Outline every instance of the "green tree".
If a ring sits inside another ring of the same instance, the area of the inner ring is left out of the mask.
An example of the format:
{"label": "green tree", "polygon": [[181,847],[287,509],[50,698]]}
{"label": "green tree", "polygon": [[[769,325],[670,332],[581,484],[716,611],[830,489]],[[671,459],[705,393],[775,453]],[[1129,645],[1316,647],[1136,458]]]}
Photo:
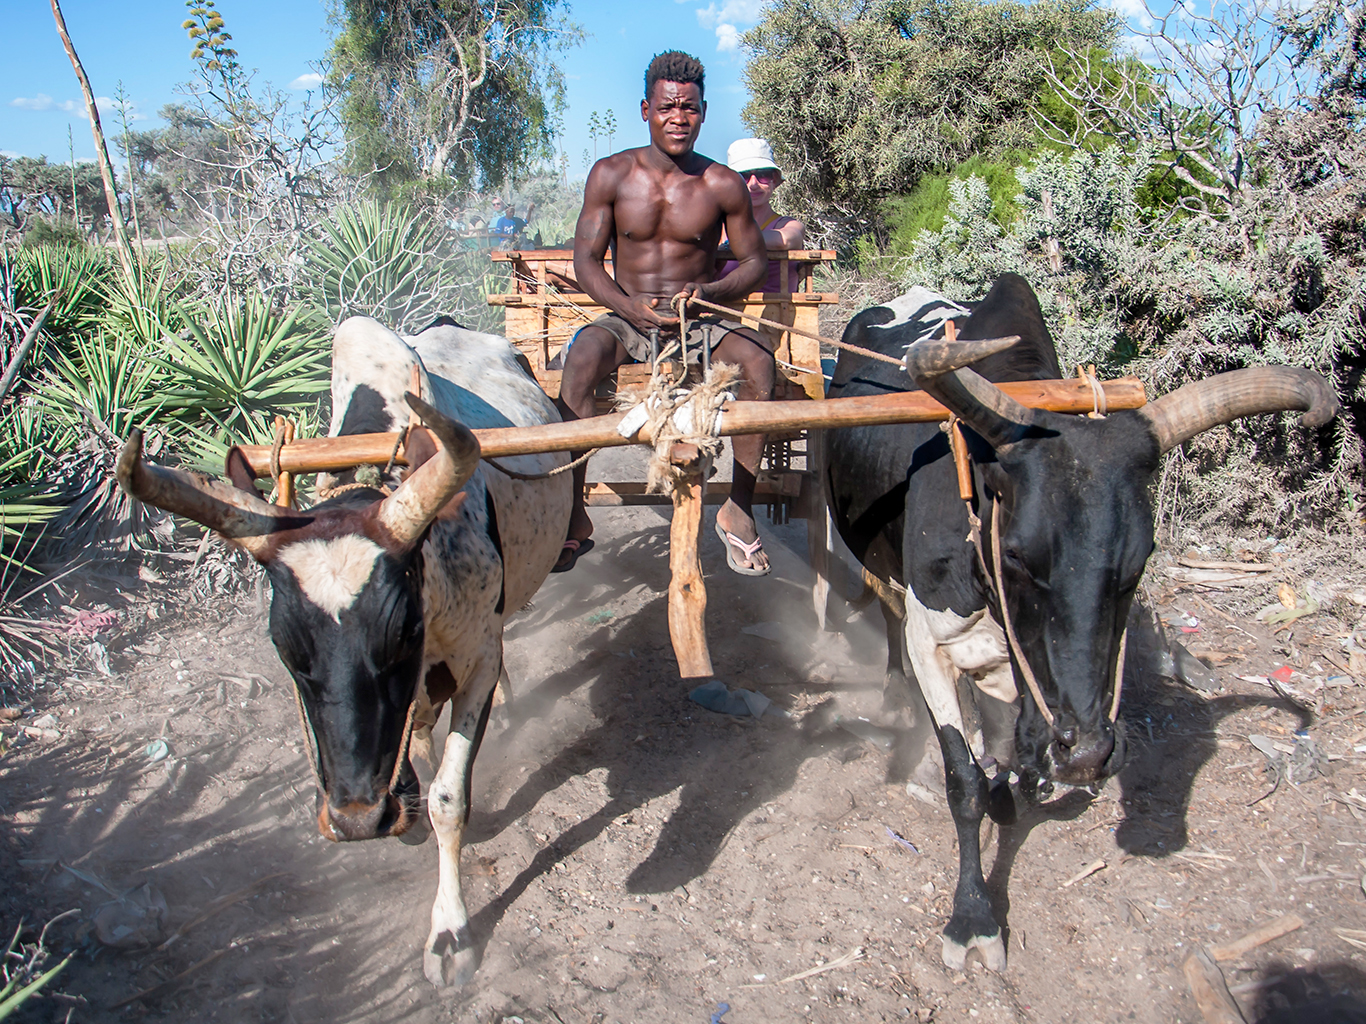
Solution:
{"label": "green tree", "polygon": [[434,181],[449,177],[462,187],[496,185],[552,154],[552,123],[564,84],[553,54],[578,40],[580,31],[559,14],[560,0],[343,0],[339,5],[341,30],[333,46],[331,81],[345,96],[342,113],[349,145],[348,160],[352,172],[375,175],[383,185],[415,179]]}
{"label": "green tree", "polygon": [[1111,53],[1118,27],[1113,13],[1084,0],[777,0],[765,9],[764,19],[743,37],[751,58],[745,73],[752,97],[743,114],[746,124],[772,144],[786,174],[783,202],[847,238],[875,226],[883,200],[907,192],[927,173],[947,170],[974,155],[992,156],[1036,145],[1035,113],[1049,88],[1045,75],[1052,55],[1066,50]]}

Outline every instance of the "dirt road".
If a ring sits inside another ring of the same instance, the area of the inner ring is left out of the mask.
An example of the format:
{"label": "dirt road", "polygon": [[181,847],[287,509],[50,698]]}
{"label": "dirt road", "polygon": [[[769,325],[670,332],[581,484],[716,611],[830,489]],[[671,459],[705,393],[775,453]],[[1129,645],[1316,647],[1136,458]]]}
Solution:
{"label": "dirt road", "polygon": [[[702,553],[710,575],[708,618],[718,678],[768,695],[777,709],[758,720],[721,717],[690,702],[676,676],[665,623],[667,519],[639,508],[598,514],[597,549],[572,573],[553,577],[507,632],[514,703],[494,717],[475,769],[475,804],[464,859],[474,932],[487,950],[473,990],[437,993],[422,977],[420,953],[436,877],[435,848],[388,841],[339,846],[321,840],[289,686],[252,600],[190,605],[163,588],[128,586],[111,642],[112,678],[83,663],[55,680],[9,737],[47,713],[55,719],[0,759],[0,917],[6,930],[79,907],[49,935],[56,950],[78,952],[53,995],[28,1012],[32,1021],[145,1021],[708,1022],[725,1002],[729,1024],[788,1021],[1201,1021],[1180,968],[1193,946],[1219,944],[1292,911],[1305,927],[1221,966],[1249,1021],[1336,990],[1366,995],[1366,754],[1366,691],[1324,657],[1351,626],[1322,612],[1273,635],[1245,611],[1274,597],[1276,578],[1238,591],[1197,593],[1151,566],[1148,590],[1171,631],[1218,662],[1222,692],[1203,695],[1138,664],[1124,699],[1132,764],[1093,799],[1078,794],[1013,829],[991,831],[985,858],[999,913],[1009,920],[1007,972],[947,972],[937,954],[956,871],[954,836],[921,728],[874,734],[849,720],[878,714],[885,643],[875,610],[838,633],[820,632],[809,601],[804,524],[763,528],[777,571],[765,580],[730,575],[708,521]],[[91,918],[111,895],[166,902],[157,942],[182,929],[165,948],[116,949],[100,943]],[[1314,741],[1318,766],[1302,784],[1274,783],[1252,734],[1294,754],[1298,729]],[[1262,683],[1239,681],[1280,667],[1312,715]]]}

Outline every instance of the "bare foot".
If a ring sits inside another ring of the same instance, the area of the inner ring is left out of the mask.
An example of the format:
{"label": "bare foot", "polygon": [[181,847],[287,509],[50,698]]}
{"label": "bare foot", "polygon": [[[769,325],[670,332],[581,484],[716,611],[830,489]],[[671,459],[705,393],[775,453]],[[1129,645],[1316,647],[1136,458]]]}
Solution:
{"label": "bare foot", "polygon": [[[717,512],[717,524],[726,532],[732,534],[746,544],[751,544],[758,539],[757,527],[753,518],[747,515],[732,501],[728,500]],[[732,554],[745,567],[763,571],[769,569],[769,561],[762,547],[747,556],[732,544]]]}

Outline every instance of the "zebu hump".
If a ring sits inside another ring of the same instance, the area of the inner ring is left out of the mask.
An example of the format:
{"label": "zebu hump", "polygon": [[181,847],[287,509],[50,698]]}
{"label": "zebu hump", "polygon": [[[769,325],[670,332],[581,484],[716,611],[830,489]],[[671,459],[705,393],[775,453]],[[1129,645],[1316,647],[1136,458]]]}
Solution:
{"label": "zebu hump", "polygon": [[532,426],[559,421],[560,417],[549,399],[518,362],[516,349],[504,338],[455,326],[443,325],[430,328],[408,340],[434,379],[438,407],[445,409],[448,402],[454,416],[471,428]]}

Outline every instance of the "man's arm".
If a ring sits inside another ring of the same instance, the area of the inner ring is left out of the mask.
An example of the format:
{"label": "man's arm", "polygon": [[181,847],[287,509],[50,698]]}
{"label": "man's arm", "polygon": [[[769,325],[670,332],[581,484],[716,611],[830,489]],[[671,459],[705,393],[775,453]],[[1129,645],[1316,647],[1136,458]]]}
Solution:
{"label": "man's arm", "polygon": [[654,307],[660,301],[630,297],[605,270],[605,257],[615,233],[614,205],[619,184],[630,168],[630,155],[600,160],[591,170],[585,185],[584,203],[576,225],[573,263],[575,276],[586,293],[597,303],[618,314],[643,333],[654,327],[674,326],[678,318],[658,315]]}
{"label": "man's arm", "polygon": [[715,194],[724,214],[727,240],[738,266],[723,278],[703,285],[686,284],[680,293],[720,303],[749,294],[766,277],[768,257],[763,235],[754,219],[748,191],[738,174],[721,164],[714,164],[707,172],[709,177],[715,174]]}

